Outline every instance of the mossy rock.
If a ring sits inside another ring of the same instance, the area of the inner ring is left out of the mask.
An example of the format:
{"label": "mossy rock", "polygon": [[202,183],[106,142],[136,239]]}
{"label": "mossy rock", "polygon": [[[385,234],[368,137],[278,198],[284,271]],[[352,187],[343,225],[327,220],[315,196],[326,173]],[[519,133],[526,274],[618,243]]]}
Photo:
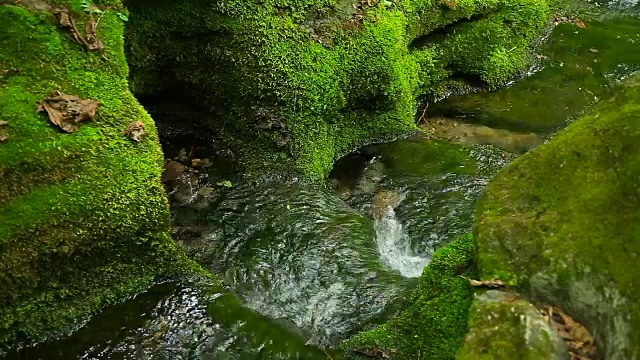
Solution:
{"label": "mossy rock", "polygon": [[[50,334],[71,328],[78,321],[107,304],[119,301],[144,289],[159,275],[168,274],[185,262],[169,235],[170,221],[167,200],[160,180],[163,158],[153,122],[128,89],[128,70],[124,55],[123,24],[118,15],[125,11],[119,2],[102,3],[104,12],[100,17],[97,33],[107,47],[104,53],[88,52],[65,30],[60,28],[47,2],[24,1],[24,6],[35,5],[41,10],[4,4],[0,7],[0,119],[8,122],[8,139],[0,144],[0,290],[0,347],[16,340],[39,340]],[[69,134],[62,132],[42,114],[36,112],[36,103],[56,90],[101,102],[94,121],[83,122],[77,132]],[[69,9],[81,32],[89,16],[82,11],[80,0],[55,2]],[[130,122],[143,121],[146,134],[138,144],[123,134]]]}
{"label": "mossy rock", "polygon": [[350,2],[333,0],[248,1],[226,0],[219,1],[199,0],[159,1],[151,8],[145,1],[131,0],[126,3],[131,12],[127,34],[133,93],[148,95],[182,95],[218,114],[219,121],[211,125],[222,130],[247,164],[246,172],[291,168],[317,179],[327,175],[335,159],[360,146],[416,130],[414,123],[417,99],[422,96],[439,98],[460,85],[460,78],[495,89],[526,69],[531,62],[530,51],[546,28],[549,10],[545,0],[463,0],[442,2],[429,0],[373,1],[354,12]]}
{"label": "mossy rock", "polygon": [[469,319],[469,330],[465,338],[464,345],[456,355],[456,360],[510,360],[514,359],[527,360],[563,360],[569,358],[567,346],[557,333],[545,320],[537,308],[524,299],[519,299],[513,294],[492,290],[477,295],[471,308]]}
{"label": "mossy rock", "polygon": [[389,359],[454,359],[456,352],[461,345],[467,329],[467,320],[473,299],[473,290],[464,276],[475,277],[474,248],[473,238],[469,235],[464,235],[435,253],[431,262],[425,269],[418,287],[411,298],[407,300],[407,306],[396,318],[371,330],[362,332],[344,342],[340,347],[346,359],[366,359],[365,354],[372,354]]}
{"label": "mossy rock", "polygon": [[498,277],[511,283],[537,301],[549,303],[563,309],[595,334],[599,351],[608,359],[636,359],[640,357],[640,269],[636,264],[640,250],[640,127],[640,74],[635,74],[614,90],[612,98],[601,102],[589,114],[582,117],[544,145],[523,156],[501,171],[488,186],[478,205],[475,232],[478,249],[480,270],[484,278]]}

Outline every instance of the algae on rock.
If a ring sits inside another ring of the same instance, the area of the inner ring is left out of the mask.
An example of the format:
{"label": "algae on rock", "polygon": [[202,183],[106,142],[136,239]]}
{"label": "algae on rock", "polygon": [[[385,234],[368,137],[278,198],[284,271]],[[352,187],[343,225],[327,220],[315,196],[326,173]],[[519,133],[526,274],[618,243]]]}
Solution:
{"label": "algae on rock", "polygon": [[525,300],[517,298],[516,295],[494,290],[490,290],[477,295],[471,308],[469,319],[469,331],[466,336],[463,347],[456,354],[456,360],[511,360],[515,359],[524,360],[565,360],[569,358],[566,344],[545,320],[537,308]]}
{"label": "algae on rock", "polygon": [[[128,71],[123,48],[123,24],[113,9],[123,6],[113,0],[100,18],[97,32],[106,46],[104,55],[86,51],[72,40],[43,3],[40,10],[10,5],[0,5],[0,118],[10,123],[12,136],[0,145],[0,295],[0,347],[16,340],[38,340],[52,333],[66,330],[103,306],[133,295],[148,286],[158,275],[165,274],[182,263],[182,256],[169,236],[169,213],[165,194],[160,182],[162,154],[153,122],[127,88]],[[95,121],[85,122],[77,132],[68,135],[53,126],[45,116],[36,112],[36,103],[57,90],[101,102]],[[123,134],[129,122],[138,120],[144,122],[147,135],[142,142],[134,143]],[[82,12],[81,1],[57,1],[74,13],[79,27],[88,17]]]}
{"label": "algae on rock", "polygon": [[[176,95],[176,91],[216,113],[221,121],[216,126],[239,143],[237,150],[250,163],[267,168],[289,163],[306,175],[317,178],[327,175],[335,159],[364,144],[385,139],[415,130],[414,119],[417,99],[422,96],[438,98],[467,80],[495,88],[525,70],[531,61],[530,50],[545,29],[548,17],[548,6],[544,0],[458,0],[453,5],[437,1],[415,0],[363,2],[355,16],[349,2],[333,0],[303,0],[276,2],[224,0],[220,1],[197,0],[161,1],[151,6],[140,0],[131,0],[126,3],[132,11],[127,33],[129,59],[132,69],[132,86],[134,93],[142,95]],[[260,130],[257,125],[263,117],[285,120],[279,129]],[[280,161],[283,157],[294,161]]]}
{"label": "algae on rock", "polygon": [[638,359],[640,355],[640,269],[637,264],[640,247],[640,135],[640,74],[634,74],[612,91],[612,98],[601,102],[588,114],[579,119],[544,145],[526,154],[501,171],[488,186],[478,205],[475,231],[481,275],[485,278],[497,277],[507,280],[534,300],[558,306],[595,333],[597,350],[608,359]]}

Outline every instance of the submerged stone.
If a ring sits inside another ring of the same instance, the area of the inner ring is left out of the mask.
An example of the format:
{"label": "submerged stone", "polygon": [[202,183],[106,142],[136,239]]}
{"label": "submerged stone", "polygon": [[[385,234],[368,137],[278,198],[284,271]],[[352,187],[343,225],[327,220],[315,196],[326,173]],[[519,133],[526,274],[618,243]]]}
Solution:
{"label": "submerged stone", "polygon": [[606,359],[636,359],[640,354],[640,272],[636,262],[640,251],[640,135],[640,74],[634,74],[614,89],[611,98],[600,103],[587,115],[583,116],[544,145],[526,154],[498,173],[488,186],[478,205],[475,229],[480,268],[483,278],[498,277],[509,282],[535,300],[560,307],[595,334],[597,348]]}

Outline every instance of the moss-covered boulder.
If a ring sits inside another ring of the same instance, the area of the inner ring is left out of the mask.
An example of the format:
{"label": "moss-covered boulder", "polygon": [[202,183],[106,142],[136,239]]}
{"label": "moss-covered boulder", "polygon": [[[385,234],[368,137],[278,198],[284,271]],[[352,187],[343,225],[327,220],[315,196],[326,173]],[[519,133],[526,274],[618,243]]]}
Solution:
{"label": "moss-covered boulder", "polygon": [[564,360],[569,358],[567,346],[557,333],[546,321],[536,307],[523,299],[518,299],[516,295],[500,291],[490,290],[484,293],[477,295],[471,308],[469,318],[469,330],[465,338],[464,345],[456,355],[456,360]]}
{"label": "moss-covered boulder", "polygon": [[[0,143],[0,348],[11,340],[36,340],[52,332],[63,330],[78,320],[108,303],[120,300],[143,289],[158,275],[166,272],[181,260],[169,235],[169,215],[167,202],[160,180],[163,158],[153,122],[129,91],[127,80],[128,71],[123,48],[123,23],[119,17],[126,13],[118,1],[98,3],[104,13],[96,16],[97,34],[105,46],[104,53],[85,50],[84,46],[74,40],[68,29],[61,28],[48,3],[41,1],[21,1],[22,6],[0,4],[0,119],[9,123],[3,129],[9,137]],[[55,127],[44,114],[36,112],[36,103],[57,91],[101,102],[95,120],[80,123],[79,131],[68,134]],[[60,6],[68,9],[82,35],[89,17],[79,1],[55,1]],[[143,122],[145,134],[141,142],[135,142],[123,134],[131,122]]]}
{"label": "moss-covered boulder", "polygon": [[640,271],[637,265],[640,247],[640,75],[636,73],[615,89],[613,97],[597,105],[591,113],[579,119],[544,145],[518,159],[499,173],[487,188],[478,205],[475,231],[482,276],[486,278],[499,277],[510,282],[537,301],[546,302],[562,308],[594,333],[599,351],[609,359],[635,359],[640,357]]}
{"label": "moss-covered boulder", "polygon": [[476,276],[474,257],[474,244],[471,235],[464,235],[435,253],[431,262],[425,269],[419,284],[412,297],[407,300],[407,306],[396,318],[374,329],[360,333],[344,342],[341,347],[346,358],[365,359],[369,356],[390,359],[454,359],[456,352],[461,345],[467,329],[467,320],[473,299],[473,290],[464,276]]}
{"label": "moss-covered boulder", "polygon": [[388,0],[360,1],[332,0],[246,1],[232,0],[161,0],[150,6],[142,0],[130,0],[126,3],[131,12],[127,35],[134,93],[142,95],[182,95],[218,114],[219,122],[211,124],[240,143],[234,149],[249,163],[272,169],[277,165],[291,164],[305,174],[318,178],[327,174],[334,159],[363,144],[415,130],[416,98],[423,96],[438,98],[451,90],[470,83],[496,87],[523,71],[531,61],[530,50],[546,27],[549,9],[544,0]]}

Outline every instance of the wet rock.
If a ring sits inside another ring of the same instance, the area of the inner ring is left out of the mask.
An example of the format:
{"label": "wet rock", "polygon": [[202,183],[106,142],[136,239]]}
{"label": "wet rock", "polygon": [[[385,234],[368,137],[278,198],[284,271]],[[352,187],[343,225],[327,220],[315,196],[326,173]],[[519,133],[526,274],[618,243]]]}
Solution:
{"label": "wet rock", "polygon": [[566,345],[554,330],[548,324],[536,307],[513,294],[494,290],[490,290],[476,296],[469,315],[469,330],[465,338],[463,347],[457,352],[456,360],[474,360],[481,359],[504,360],[561,360],[570,359]]}
{"label": "wet rock", "polygon": [[165,163],[164,170],[162,177],[162,183],[169,183],[173,182],[184,173],[188,168],[181,163],[176,161],[169,161]]}
{"label": "wet rock", "polygon": [[640,74],[636,74],[612,90],[612,97],[599,103],[590,114],[583,116],[544,145],[524,155],[498,174],[487,187],[477,207],[475,229],[480,269],[483,280],[498,277],[509,282],[535,301],[559,307],[595,335],[595,344],[605,359],[636,359],[640,353],[640,269],[637,265],[640,248],[640,190],[638,186],[640,174]]}
{"label": "wet rock", "polygon": [[392,191],[385,190],[381,190],[376,193],[374,197],[372,210],[372,214],[375,219],[379,219],[383,217],[389,208],[393,209],[399,204],[402,199],[399,193]]}
{"label": "wet rock", "polygon": [[532,149],[544,143],[544,139],[538,135],[531,133],[521,133],[500,129],[491,128],[483,125],[464,123],[459,122],[453,119],[439,117],[428,120],[420,126],[430,136],[461,144],[478,145],[493,145],[503,150],[515,153],[523,153]]}

